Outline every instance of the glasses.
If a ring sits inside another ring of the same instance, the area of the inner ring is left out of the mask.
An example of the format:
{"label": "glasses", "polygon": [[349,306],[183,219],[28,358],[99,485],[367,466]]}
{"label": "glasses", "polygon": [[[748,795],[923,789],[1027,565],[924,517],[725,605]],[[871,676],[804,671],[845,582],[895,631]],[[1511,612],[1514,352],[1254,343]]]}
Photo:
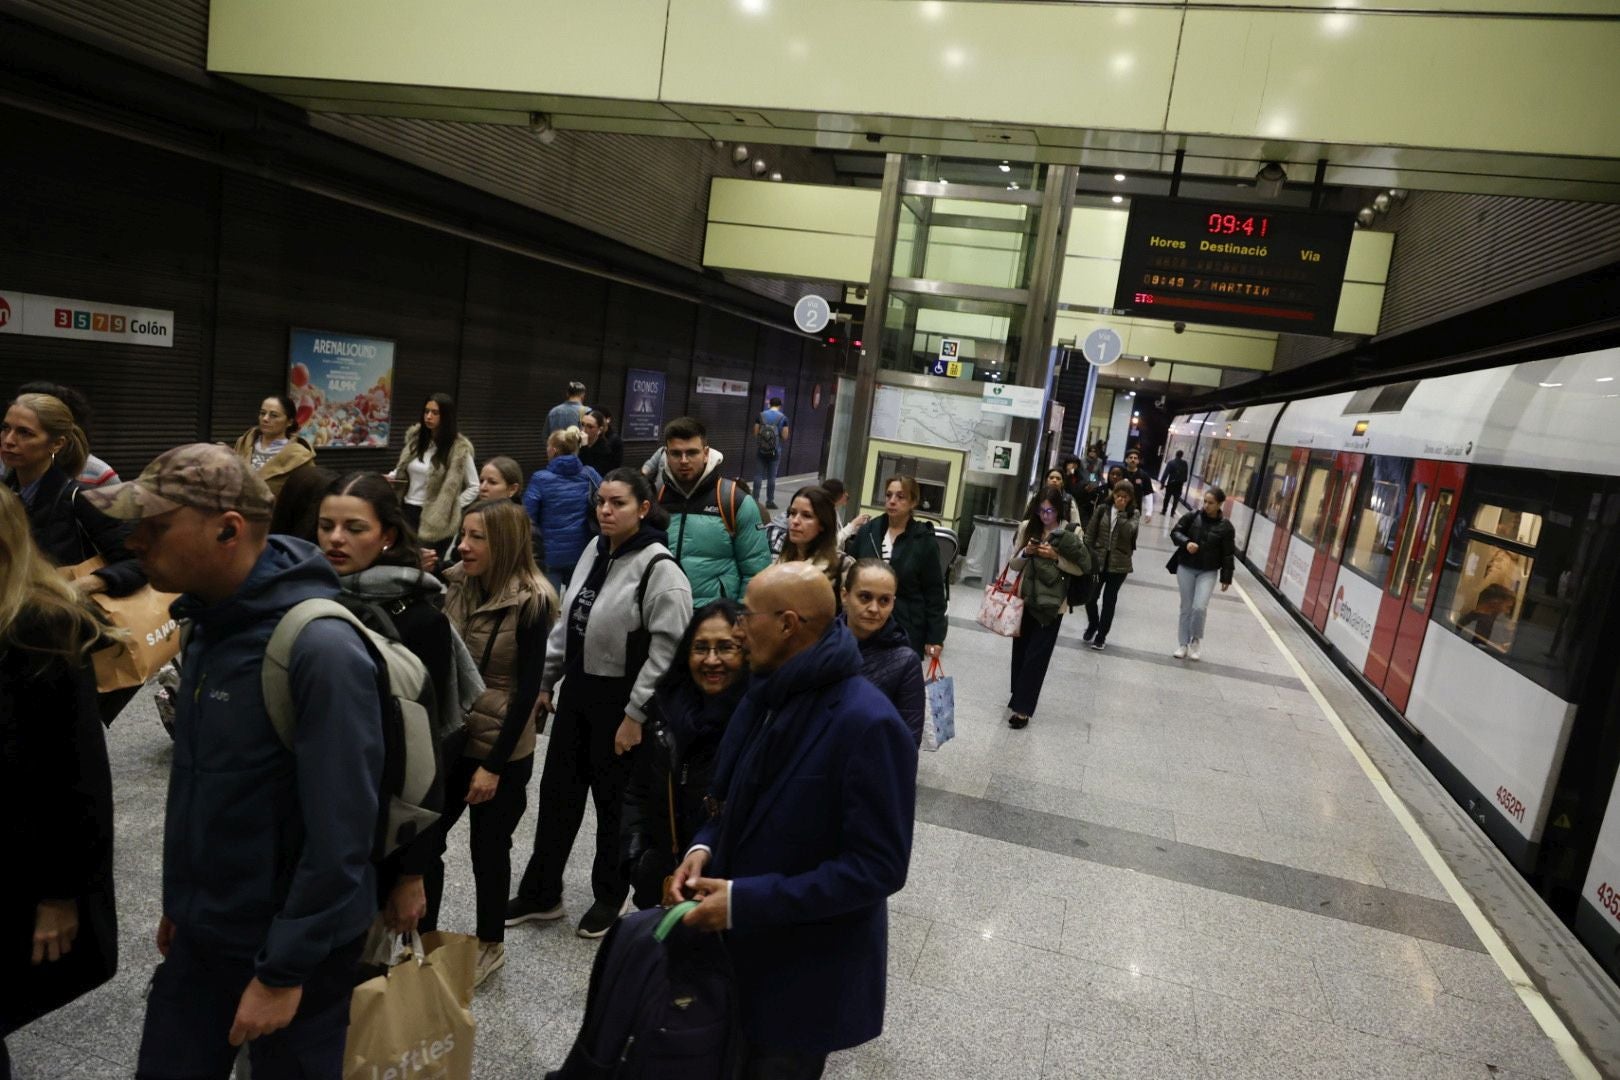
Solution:
{"label": "glasses", "polygon": [[1048,505],[1049,506],[1042,506],[1038,509],[1041,516],[1049,516],[1054,515],[1058,512],[1056,509]]}
{"label": "glasses", "polygon": [[738,643],[727,641],[711,644],[699,642],[693,642],[690,650],[692,657],[700,659],[705,658],[711,654],[722,660],[728,660],[741,654],[742,650]]}
{"label": "glasses", "polygon": [[736,624],[740,625],[749,618],[762,615],[779,616],[785,613],[789,609],[780,609],[770,612],[758,612],[745,609],[741,609],[736,618]]}
{"label": "glasses", "polygon": [[666,450],[666,457],[678,460],[692,460],[700,457],[706,455],[707,450],[703,449],[687,449],[685,450]]}

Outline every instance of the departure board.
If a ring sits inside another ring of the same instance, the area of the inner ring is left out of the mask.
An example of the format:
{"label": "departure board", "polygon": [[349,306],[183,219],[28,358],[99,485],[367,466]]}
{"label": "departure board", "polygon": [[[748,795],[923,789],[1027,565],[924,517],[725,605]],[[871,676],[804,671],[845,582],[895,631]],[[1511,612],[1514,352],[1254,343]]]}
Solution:
{"label": "departure board", "polygon": [[1132,199],[1114,305],[1122,313],[1139,318],[1191,322],[1304,334],[1330,335],[1334,325],[1355,221],[1348,215],[1171,198],[1139,197]]}

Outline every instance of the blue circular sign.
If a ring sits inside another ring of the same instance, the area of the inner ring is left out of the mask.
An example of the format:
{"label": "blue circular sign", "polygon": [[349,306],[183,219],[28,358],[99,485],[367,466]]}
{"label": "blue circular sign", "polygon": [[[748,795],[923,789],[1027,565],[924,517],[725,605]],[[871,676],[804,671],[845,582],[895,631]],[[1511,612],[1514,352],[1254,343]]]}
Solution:
{"label": "blue circular sign", "polygon": [[1094,366],[1107,366],[1117,361],[1123,354],[1123,342],[1117,331],[1104,327],[1092,331],[1085,339],[1081,351],[1086,360]]}

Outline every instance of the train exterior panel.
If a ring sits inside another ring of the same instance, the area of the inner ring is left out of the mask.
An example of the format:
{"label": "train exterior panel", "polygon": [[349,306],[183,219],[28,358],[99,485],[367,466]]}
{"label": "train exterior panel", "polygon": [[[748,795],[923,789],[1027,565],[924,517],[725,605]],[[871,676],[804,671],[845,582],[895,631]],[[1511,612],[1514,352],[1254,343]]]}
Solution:
{"label": "train exterior panel", "polygon": [[1339,571],[1326,619],[1324,633],[1352,665],[1359,669],[1365,668],[1382,595],[1379,588],[1345,567]]}

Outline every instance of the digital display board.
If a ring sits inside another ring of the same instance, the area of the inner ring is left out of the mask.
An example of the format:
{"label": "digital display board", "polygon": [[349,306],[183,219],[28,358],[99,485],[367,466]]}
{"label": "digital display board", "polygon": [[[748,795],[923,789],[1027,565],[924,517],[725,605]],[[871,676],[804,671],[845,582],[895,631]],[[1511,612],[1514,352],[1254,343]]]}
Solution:
{"label": "digital display board", "polygon": [[1139,318],[1200,323],[1303,334],[1330,335],[1334,325],[1354,224],[1349,215],[1172,198],[1139,197],[1132,199],[1114,305],[1122,313]]}

